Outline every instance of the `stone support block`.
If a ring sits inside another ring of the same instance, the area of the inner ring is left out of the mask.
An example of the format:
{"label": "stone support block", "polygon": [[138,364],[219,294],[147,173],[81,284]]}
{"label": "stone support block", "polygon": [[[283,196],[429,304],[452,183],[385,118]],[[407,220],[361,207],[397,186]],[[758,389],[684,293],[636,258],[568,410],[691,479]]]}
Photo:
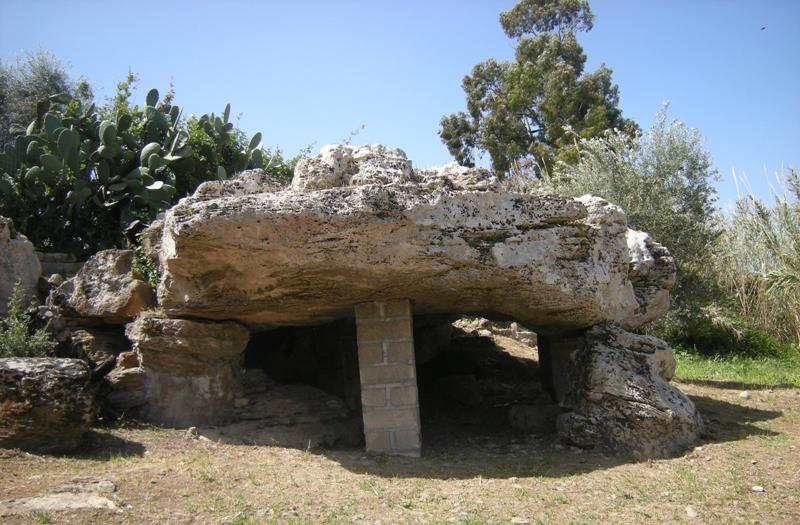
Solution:
{"label": "stone support block", "polygon": [[143,418],[154,423],[175,427],[183,427],[224,423],[232,416],[236,397],[241,387],[241,362],[249,337],[248,330],[234,322],[211,322],[161,317],[147,312],[126,327],[126,335],[134,344],[144,375],[144,394],[145,402],[142,412]]}
{"label": "stone support block", "polygon": [[362,406],[366,448],[368,452],[419,457],[421,446],[419,408],[414,355],[413,328],[410,300],[388,300],[357,304],[355,308],[357,328],[357,338],[362,398]]}

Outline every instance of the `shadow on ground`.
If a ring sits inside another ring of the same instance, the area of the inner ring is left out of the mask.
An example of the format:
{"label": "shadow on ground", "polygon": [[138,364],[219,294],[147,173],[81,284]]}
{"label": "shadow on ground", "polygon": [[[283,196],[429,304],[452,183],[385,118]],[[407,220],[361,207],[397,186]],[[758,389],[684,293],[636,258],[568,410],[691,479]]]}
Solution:
{"label": "shadow on ground", "polygon": [[[423,460],[379,456],[375,457],[367,456],[361,451],[330,450],[321,452],[352,472],[387,477],[450,479],[532,477],[565,477],[610,468],[634,461],[558,444],[554,434],[539,436],[523,436],[508,429],[505,433],[490,425],[482,426],[483,419],[476,418],[477,423],[467,429],[443,425],[426,428],[423,422]],[[783,414],[778,410],[765,410],[728,402],[701,395],[690,396],[704,417],[706,428],[698,445],[734,441],[753,436],[775,436],[779,433],[758,427],[756,423],[776,419]],[[481,435],[482,427],[488,430]]]}
{"label": "shadow on ground", "polygon": [[740,440],[752,435],[765,436],[774,436],[778,433],[753,425],[753,423],[775,419],[781,416],[783,412],[776,410],[765,410],[724,401],[704,396],[690,396],[703,417],[705,424],[705,428],[702,438],[705,442],[715,443]]}
{"label": "shadow on ground", "polygon": [[78,459],[86,459],[107,461],[113,459],[129,457],[143,457],[145,452],[145,446],[140,443],[119,437],[119,436],[100,430],[91,430],[85,434],[81,445],[78,449],[71,453],[61,455],[64,457],[70,457]]}

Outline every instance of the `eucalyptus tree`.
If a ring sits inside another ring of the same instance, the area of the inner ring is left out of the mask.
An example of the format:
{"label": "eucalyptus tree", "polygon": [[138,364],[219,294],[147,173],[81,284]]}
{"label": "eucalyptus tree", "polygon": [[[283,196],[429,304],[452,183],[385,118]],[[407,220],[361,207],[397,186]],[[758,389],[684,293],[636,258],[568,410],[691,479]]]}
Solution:
{"label": "eucalyptus tree", "polygon": [[588,138],[598,136],[610,129],[620,129],[632,134],[639,129],[635,123],[623,117],[619,105],[618,87],[612,82],[612,71],[604,65],[591,72],[585,72],[586,56],[576,37],[577,32],[592,30],[593,15],[586,0],[521,0],[510,10],[500,15],[501,25],[508,36],[517,40],[514,61],[489,59],[474,66],[472,73],[464,77],[462,84],[466,97],[467,111],[444,116],[441,120],[440,137],[456,160],[463,165],[474,165],[476,153],[485,151],[490,155],[492,166],[499,175],[524,172],[535,177],[550,171],[557,160],[573,162],[578,159],[575,137]]}

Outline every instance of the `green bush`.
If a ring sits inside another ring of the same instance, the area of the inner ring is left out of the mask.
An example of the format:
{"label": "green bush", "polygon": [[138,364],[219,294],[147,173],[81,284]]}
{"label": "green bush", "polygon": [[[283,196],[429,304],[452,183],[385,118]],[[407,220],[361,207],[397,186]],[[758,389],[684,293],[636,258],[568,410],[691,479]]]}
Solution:
{"label": "green bush", "polygon": [[31,330],[31,321],[24,311],[23,298],[23,292],[21,286],[17,283],[8,302],[8,316],[0,322],[0,357],[45,357],[54,349],[57,344],[45,329]]}
{"label": "green bush", "polygon": [[686,317],[678,322],[669,319],[664,323],[662,335],[674,345],[676,349],[711,356],[728,356],[737,355],[742,357],[759,358],[796,359],[799,351],[791,344],[780,340],[761,329],[753,328],[748,320],[740,318],[720,317],[720,312],[708,308],[697,311],[695,315]]}
{"label": "green bush", "polygon": [[134,275],[148,283],[153,290],[157,290],[160,279],[160,274],[157,263],[145,254],[143,246],[138,243],[132,246],[134,254],[132,269]]}

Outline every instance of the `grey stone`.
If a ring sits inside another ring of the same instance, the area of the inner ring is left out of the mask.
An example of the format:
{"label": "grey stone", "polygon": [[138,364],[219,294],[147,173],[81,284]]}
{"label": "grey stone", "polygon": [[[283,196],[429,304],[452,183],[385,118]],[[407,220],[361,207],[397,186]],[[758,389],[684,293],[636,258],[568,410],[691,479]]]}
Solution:
{"label": "grey stone", "polygon": [[557,404],[544,404],[542,405],[514,405],[509,408],[509,421],[512,428],[523,431],[538,433],[549,433],[555,430],[556,424],[556,417],[563,411]]}
{"label": "grey stone", "polygon": [[202,434],[212,440],[238,444],[277,445],[298,448],[353,446],[361,441],[359,418],[353,415],[342,400],[312,386],[297,384],[276,386],[266,391],[251,396],[247,405],[235,409],[236,421],[221,427],[200,429]]}
{"label": "grey stone", "polygon": [[50,302],[62,308],[66,316],[98,318],[109,324],[124,324],[130,321],[140,312],[152,306],[154,302],[153,292],[147,283],[133,275],[132,268],[134,253],[130,250],[105,250],[97,253],[85,263],[75,277],[68,280],[51,293]]}
{"label": "grey stone", "polygon": [[21,449],[29,451],[54,453],[74,450],[80,443],[83,435],[95,417],[95,391],[90,382],[90,369],[84,361],[73,359],[41,358],[0,358],[0,447]]}
{"label": "grey stone", "polygon": [[702,420],[693,403],[687,396],[666,381],[664,362],[664,354],[672,353],[666,343],[654,337],[629,333],[614,325],[599,325],[587,332],[573,357],[570,387],[561,405],[571,411],[558,417],[558,430],[563,439],[578,446],[599,449],[618,455],[646,458],[668,457],[686,449],[696,440],[702,429]]}

